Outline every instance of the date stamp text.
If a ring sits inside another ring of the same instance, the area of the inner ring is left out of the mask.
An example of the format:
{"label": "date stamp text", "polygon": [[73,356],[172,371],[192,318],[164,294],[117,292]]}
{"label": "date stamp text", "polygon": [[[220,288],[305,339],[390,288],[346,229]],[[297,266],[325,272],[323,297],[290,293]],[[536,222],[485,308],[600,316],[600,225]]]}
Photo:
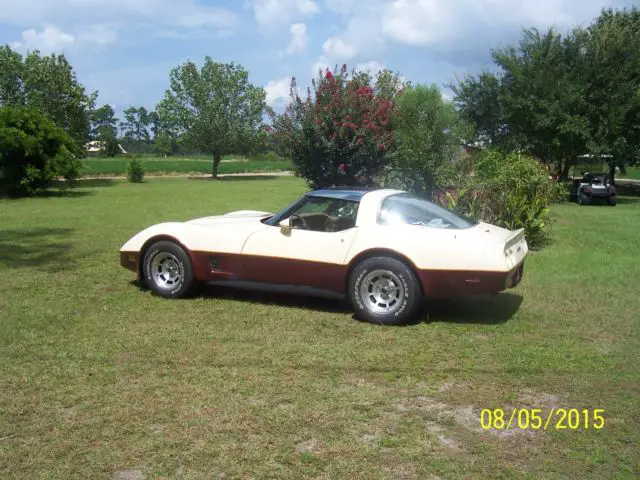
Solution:
{"label": "date stamp text", "polygon": [[494,409],[483,409],[480,414],[480,425],[483,430],[493,429],[498,430],[567,430],[592,429],[599,430],[605,427],[604,409],[552,408],[547,411],[539,408],[522,408],[516,407],[510,410],[500,408]]}

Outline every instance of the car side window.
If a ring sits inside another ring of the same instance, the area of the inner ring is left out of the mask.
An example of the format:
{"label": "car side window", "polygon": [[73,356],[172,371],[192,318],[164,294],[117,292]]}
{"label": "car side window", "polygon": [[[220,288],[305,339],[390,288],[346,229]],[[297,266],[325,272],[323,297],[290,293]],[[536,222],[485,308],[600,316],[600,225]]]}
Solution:
{"label": "car side window", "polygon": [[289,217],[291,228],[308,230],[319,232],[337,232],[349,229],[355,227],[358,208],[358,202],[332,198],[317,197],[309,196],[305,202],[292,212]]}

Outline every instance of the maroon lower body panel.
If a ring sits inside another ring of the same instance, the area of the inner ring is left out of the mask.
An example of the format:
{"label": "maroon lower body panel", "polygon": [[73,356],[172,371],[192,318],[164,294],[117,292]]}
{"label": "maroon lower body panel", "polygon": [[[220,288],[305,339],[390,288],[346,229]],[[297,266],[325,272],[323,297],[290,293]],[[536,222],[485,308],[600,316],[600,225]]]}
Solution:
{"label": "maroon lower body panel", "polygon": [[345,294],[345,280],[347,266],[302,260],[262,256],[204,252],[191,252],[196,278],[203,281],[235,280],[285,285],[295,285],[306,286],[341,294]]}
{"label": "maroon lower body panel", "polygon": [[[232,280],[282,285],[306,286],[341,294],[346,294],[348,266],[302,260],[271,257],[209,252],[187,252],[191,260],[196,279],[204,282],[211,281]],[[521,282],[523,271],[523,263],[507,272],[427,270],[419,270],[418,274],[426,297],[453,297],[479,294],[496,293],[516,286]],[[120,262],[123,267],[140,274],[140,255],[136,252],[122,252]]]}

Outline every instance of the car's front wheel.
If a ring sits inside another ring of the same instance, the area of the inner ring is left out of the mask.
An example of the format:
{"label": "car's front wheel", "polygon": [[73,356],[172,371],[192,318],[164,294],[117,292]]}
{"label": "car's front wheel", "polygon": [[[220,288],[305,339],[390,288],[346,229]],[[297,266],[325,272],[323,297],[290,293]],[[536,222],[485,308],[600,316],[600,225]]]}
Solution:
{"label": "car's front wheel", "polygon": [[179,245],[170,241],[158,241],[148,248],[143,259],[143,277],[148,288],[158,295],[167,298],[180,298],[186,296],[190,291],[194,283],[194,273],[189,257]]}
{"label": "car's front wheel", "polygon": [[349,281],[349,297],[357,317],[372,323],[392,325],[407,323],[415,317],[420,309],[422,302],[422,293],[418,280],[410,268],[401,261],[388,257],[372,257],[362,261],[353,269]]}

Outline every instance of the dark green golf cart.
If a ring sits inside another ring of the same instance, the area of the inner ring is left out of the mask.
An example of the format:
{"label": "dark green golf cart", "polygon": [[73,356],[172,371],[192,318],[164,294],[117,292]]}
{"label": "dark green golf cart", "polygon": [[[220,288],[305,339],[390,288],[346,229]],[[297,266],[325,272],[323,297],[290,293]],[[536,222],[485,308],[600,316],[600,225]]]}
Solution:
{"label": "dark green golf cart", "polygon": [[575,201],[580,205],[588,205],[599,201],[615,207],[617,201],[616,190],[611,174],[613,157],[612,155],[580,155],[572,166],[570,200]]}

